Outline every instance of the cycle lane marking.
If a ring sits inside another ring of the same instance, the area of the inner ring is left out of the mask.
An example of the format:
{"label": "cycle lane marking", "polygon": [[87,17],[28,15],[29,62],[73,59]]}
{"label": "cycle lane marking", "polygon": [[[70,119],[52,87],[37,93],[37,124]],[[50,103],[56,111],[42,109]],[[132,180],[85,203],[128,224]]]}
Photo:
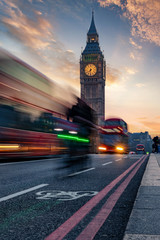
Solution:
{"label": "cycle lane marking", "polygon": [[2,202],[16,197],[27,193],[38,189],[49,185],[50,184],[41,184],[36,186],[35,186],[31,188],[18,192],[4,197],[0,198],[0,202]]}
{"label": "cycle lane marking", "polygon": [[115,179],[103,189],[96,195],[93,197],[76,212],[68,219],[54,231],[47,237],[46,236],[45,240],[60,240],[64,238],[82,219],[101,201],[107,194],[107,193],[111,191],[113,187],[131,171],[144,157],[143,155],[142,157],[133,164],[125,171],[119,176]]}
{"label": "cycle lane marking", "polygon": [[95,191],[68,191],[52,190],[47,190],[45,191],[37,192],[36,195],[37,196],[36,199],[41,199],[45,200],[54,199],[61,201],[69,201],[79,199],[77,198],[92,196],[96,195],[99,192]]}
{"label": "cycle lane marking", "polygon": [[76,239],[77,240],[84,240],[82,239],[88,240],[92,240],[95,236],[101,227],[108,217],[112,211],[118,200],[123,193],[126,188],[135,175],[138,171],[141,166],[144,162],[146,160],[147,156],[131,171],[131,172],[129,175],[121,184],[115,191],[107,200],[98,213],[93,219],[87,226],[80,234]]}

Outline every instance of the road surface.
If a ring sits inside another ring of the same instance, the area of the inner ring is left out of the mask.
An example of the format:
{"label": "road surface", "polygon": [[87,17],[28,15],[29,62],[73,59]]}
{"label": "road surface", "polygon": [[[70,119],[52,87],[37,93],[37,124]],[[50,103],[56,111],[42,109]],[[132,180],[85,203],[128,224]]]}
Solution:
{"label": "road surface", "polygon": [[64,159],[60,158],[46,159],[27,161],[0,163],[0,240],[49,240],[53,239],[78,240],[100,239],[115,240],[121,240],[123,237],[141,179],[143,175],[148,159],[147,155],[140,155],[100,154],[90,155],[91,163],[85,169],[81,169],[82,166],[77,166],[73,169],[67,168],[59,169]]}

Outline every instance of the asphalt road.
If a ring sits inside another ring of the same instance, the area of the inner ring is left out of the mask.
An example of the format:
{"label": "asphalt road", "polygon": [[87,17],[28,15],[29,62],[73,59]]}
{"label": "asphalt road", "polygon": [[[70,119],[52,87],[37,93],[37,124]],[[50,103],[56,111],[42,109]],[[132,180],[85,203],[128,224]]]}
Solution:
{"label": "asphalt road", "polygon": [[123,239],[124,232],[131,212],[138,188],[148,160],[148,157],[144,155],[97,155],[90,155],[91,162],[83,169],[78,165],[73,169],[69,168],[59,169],[62,165],[64,159],[43,159],[39,160],[4,163],[0,164],[0,240],[53,240],[57,239],[74,240],[104,239],[111,240],[119,240]]}

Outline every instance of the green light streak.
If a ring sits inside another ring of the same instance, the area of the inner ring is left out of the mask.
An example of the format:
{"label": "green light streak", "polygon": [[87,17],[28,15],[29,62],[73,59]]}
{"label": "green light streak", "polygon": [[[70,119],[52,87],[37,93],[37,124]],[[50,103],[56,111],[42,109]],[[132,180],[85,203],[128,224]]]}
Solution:
{"label": "green light streak", "polygon": [[57,137],[62,139],[71,140],[72,140],[80,142],[84,142],[89,143],[89,139],[83,138],[81,138],[77,136],[68,135],[58,134]]}

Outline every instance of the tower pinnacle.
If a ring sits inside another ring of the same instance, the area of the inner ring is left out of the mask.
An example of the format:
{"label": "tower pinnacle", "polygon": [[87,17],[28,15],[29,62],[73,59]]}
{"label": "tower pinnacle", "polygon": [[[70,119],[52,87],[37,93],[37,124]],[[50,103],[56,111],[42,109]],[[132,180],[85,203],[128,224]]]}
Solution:
{"label": "tower pinnacle", "polygon": [[95,25],[94,20],[94,12],[92,9],[92,18],[90,27],[88,32],[87,35],[98,35]]}

